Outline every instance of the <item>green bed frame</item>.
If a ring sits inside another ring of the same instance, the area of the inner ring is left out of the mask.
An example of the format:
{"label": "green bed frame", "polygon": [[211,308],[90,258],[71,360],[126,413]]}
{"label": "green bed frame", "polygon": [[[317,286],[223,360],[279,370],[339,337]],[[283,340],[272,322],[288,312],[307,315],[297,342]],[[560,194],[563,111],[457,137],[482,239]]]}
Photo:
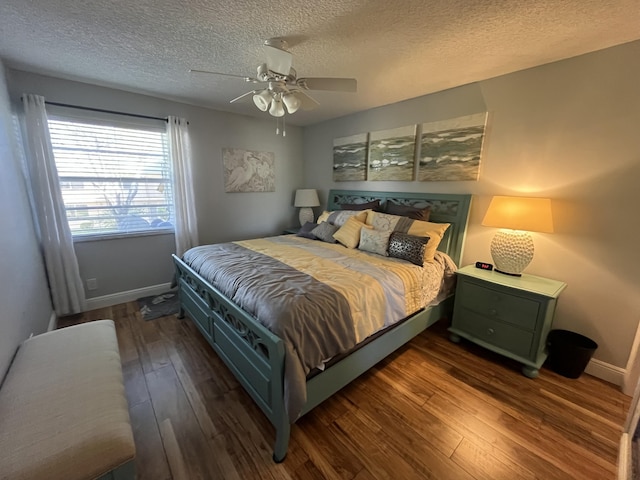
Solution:
{"label": "green bed frame", "polygon": [[[284,404],[284,342],[235,304],[177,257],[172,255],[176,268],[180,302],[180,318],[186,313],[274,426],[276,430],[276,437],[273,458],[277,463],[283,461],[287,452],[291,428]],[[453,304],[453,296],[438,304],[420,311],[310,379],[307,383],[307,402],[303,411],[303,415],[440,319],[449,315]],[[459,265],[462,253],[472,195],[456,194],[400,193],[331,190],[327,202],[327,210],[338,210],[341,204],[363,203],[377,199],[419,207],[431,206],[430,222],[451,223],[439,247]]]}

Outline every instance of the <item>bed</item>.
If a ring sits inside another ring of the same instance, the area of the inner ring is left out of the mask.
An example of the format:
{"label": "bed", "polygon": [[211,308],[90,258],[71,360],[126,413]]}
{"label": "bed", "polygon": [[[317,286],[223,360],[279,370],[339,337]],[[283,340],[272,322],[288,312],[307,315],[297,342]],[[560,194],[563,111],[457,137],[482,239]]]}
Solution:
{"label": "bed", "polygon": [[[257,313],[252,304],[229,294],[229,285],[206,279],[210,275],[194,259],[195,252],[187,252],[182,259],[173,255],[180,298],[180,317],[186,313],[277,430],[273,458],[277,462],[284,460],[288,447],[291,424],[381,360],[441,318],[447,316],[452,306],[452,296],[434,301],[392,324],[363,331],[366,341],[355,335],[357,345],[353,346],[345,340],[341,348],[347,348],[346,352],[330,357],[311,372],[306,364],[302,384],[292,380],[299,351],[288,334],[276,334],[266,326],[271,324]],[[363,204],[378,200],[404,206],[431,207],[429,222],[449,224],[437,249],[458,265],[461,258],[471,199],[471,195],[414,193],[398,193],[331,190],[327,202],[327,211],[339,211],[343,205]],[[300,239],[292,235],[212,246],[216,249],[226,248],[224,258],[238,250],[250,260],[242,271],[241,279],[249,278],[250,271],[270,271],[276,264],[272,263],[260,266],[255,262],[262,257],[260,249],[266,245],[282,248],[280,261],[287,263],[289,248],[304,251],[304,255],[316,247],[313,240]],[[338,245],[327,245],[323,255],[338,255],[347,248]],[[249,298],[261,295],[260,291],[269,290],[257,279],[253,284],[256,292],[248,291]],[[229,256],[227,270],[241,269],[238,262]],[[375,265],[376,277],[381,277],[386,267],[381,263]],[[279,315],[296,318],[297,312],[290,315],[281,309]],[[291,271],[284,268],[282,278],[288,278]],[[204,247],[198,247],[200,255],[209,251]],[[367,319],[374,316],[371,310],[362,317]],[[274,308],[281,301],[279,297],[272,301]],[[289,286],[298,288],[293,276]],[[236,299],[245,309],[232,301],[229,297]],[[260,321],[247,311],[256,313]],[[368,331],[375,331],[375,335],[368,336]],[[341,332],[334,337],[340,341]],[[302,395],[295,394],[302,387]],[[368,299],[363,305],[372,303]]]}

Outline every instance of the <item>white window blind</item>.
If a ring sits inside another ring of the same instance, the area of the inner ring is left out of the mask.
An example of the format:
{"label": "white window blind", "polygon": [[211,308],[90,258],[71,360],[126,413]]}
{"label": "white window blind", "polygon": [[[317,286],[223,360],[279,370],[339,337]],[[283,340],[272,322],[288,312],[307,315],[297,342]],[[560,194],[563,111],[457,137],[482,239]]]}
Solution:
{"label": "white window blind", "polygon": [[49,119],[50,134],[69,226],[74,237],[146,233],[151,232],[172,231],[174,215],[171,187],[171,169],[165,132],[158,130],[80,122],[74,119],[59,119],[54,117]]}

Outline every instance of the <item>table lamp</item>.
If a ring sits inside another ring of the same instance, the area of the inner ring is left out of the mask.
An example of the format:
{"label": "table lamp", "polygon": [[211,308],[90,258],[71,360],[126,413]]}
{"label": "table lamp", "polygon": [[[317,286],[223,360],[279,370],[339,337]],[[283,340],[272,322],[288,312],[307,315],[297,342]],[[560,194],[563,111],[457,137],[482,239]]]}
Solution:
{"label": "table lamp", "polygon": [[523,197],[494,196],[482,222],[482,226],[496,227],[501,229],[495,235],[491,243],[491,253],[497,272],[517,276],[521,276],[522,271],[527,267],[533,258],[534,246],[530,231],[538,232],[553,233],[553,225],[550,199]]}
{"label": "table lamp", "polygon": [[316,189],[298,189],[295,194],[294,207],[300,207],[299,216],[300,225],[302,226],[307,222],[314,222],[314,214],[311,207],[316,207],[320,205]]}

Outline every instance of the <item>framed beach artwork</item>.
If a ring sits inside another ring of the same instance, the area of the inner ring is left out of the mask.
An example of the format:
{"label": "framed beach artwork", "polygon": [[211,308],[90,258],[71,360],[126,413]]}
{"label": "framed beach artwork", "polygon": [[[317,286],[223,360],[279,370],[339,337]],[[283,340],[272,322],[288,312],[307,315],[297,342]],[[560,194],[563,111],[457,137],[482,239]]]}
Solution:
{"label": "framed beach artwork", "polygon": [[420,156],[418,168],[418,181],[477,181],[478,177],[487,116],[487,112],[422,124],[422,129],[420,137]]}
{"label": "framed beach artwork", "polygon": [[413,176],[415,161],[416,125],[409,126],[373,132],[369,134],[368,180],[409,181],[413,180]]}
{"label": "framed beach artwork", "polygon": [[225,192],[275,192],[275,164],[274,153],[268,152],[261,152],[232,148],[222,148],[222,154],[223,160]]}
{"label": "framed beach artwork", "polygon": [[333,180],[337,182],[342,181],[361,181],[366,180],[367,165],[366,162],[367,156],[368,134],[365,133],[334,139],[333,144]]}

